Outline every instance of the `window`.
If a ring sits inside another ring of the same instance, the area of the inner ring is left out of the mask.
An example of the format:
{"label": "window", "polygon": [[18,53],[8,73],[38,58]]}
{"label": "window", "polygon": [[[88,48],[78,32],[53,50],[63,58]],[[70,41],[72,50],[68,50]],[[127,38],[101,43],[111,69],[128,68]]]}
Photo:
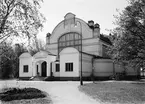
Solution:
{"label": "window", "polygon": [[[58,40],[58,55],[59,53],[62,49],[63,49],[67,47],[72,47],[76,48],[76,46],[81,46],[81,35],[80,35],[76,33],[69,33],[62,35]],[[80,50],[78,47],[77,49],[80,51]]]}
{"label": "window", "polygon": [[56,64],[56,72],[59,72],[60,70],[60,65],[58,64]]}
{"label": "window", "polygon": [[65,63],[66,72],[67,71],[73,71],[73,63]]}
{"label": "window", "polygon": [[28,72],[28,65],[24,65],[23,68],[23,72]]}

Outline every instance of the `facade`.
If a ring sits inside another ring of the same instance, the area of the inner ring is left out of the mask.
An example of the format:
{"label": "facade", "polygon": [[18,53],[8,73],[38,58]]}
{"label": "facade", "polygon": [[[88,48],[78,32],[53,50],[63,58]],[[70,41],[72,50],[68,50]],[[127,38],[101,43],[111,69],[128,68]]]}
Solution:
{"label": "facade", "polygon": [[[62,21],[56,26],[51,34],[49,32],[46,36],[46,51],[41,51],[32,56],[28,53],[23,53],[20,57],[20,71],[19,76],[22,77],[29,77],[27,78],[33,77],[38,75],[40,76],[49,78],[52,77],[55,79],[62,80],[79,80],[80,76],[81,66],[82,68],[82,72],[83,78],[89,79],[92,77],[91,76],[103,78],[109,78],[114,73],[114,69],[116,70],[115,71],[120,73],[124,70],[123,67],[117,67],[117,65],[114,66],[117,68],[114,68],[112,60],[109,59],[106,53],[107,47],[108,47],[112,44],[111,43],[107,37],[101,34],[100,33],[100,27],[98,23],[94,24],[94,21],[88,21],[88,23],[78,18],[73,14],[72,13],[68,13],[64,16],[64,20]],[[137,71],[135,70],[133,71],[128,71],[128,75],[135,76],[137,76]]]}

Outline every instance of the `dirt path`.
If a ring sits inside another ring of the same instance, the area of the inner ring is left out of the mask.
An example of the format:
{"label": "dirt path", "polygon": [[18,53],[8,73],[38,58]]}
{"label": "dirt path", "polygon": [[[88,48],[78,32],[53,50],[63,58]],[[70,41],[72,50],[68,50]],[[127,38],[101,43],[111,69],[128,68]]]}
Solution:
{"label": "dirt path", "polygon": [[60,82],[51,82],[35,81],[30,81],[32,82],[24,81],[0,81],[0,88],[7,87],[34,87],[42,90],[47,92],[51,97],[53,102],[53,104],[100,104],[100,103],[88,96],[78,90],[79,82],[69,82],[71,81],[67,82],[68,81]]}

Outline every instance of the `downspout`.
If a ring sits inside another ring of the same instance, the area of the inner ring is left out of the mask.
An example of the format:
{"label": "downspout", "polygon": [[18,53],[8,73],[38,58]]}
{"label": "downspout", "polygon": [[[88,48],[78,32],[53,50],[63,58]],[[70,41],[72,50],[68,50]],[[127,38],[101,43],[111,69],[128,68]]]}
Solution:
{"label": "downspout", "polygon": [[115,61],[113,59],[113,80],[115,77]]}
{"label": "downspout", "polygon": [[94,69],[95,69],[94,65],[94,61],[95,57],[93,55],[92,60],[92,68],[91,79],[93,82],[94,84]]}

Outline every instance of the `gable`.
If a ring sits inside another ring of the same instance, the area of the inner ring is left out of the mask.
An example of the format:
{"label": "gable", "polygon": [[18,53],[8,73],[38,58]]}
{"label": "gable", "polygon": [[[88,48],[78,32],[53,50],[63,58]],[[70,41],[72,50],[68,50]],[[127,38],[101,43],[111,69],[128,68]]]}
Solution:
{"label": "gable", "polygon": [[47,57],[48,56],[48,52],[44,51],[39,51],[41,52],[38,52],[32,57],[36,58]]}
{"label": "gable", "polygon": [[59,23],[54,29],[50,38],[50,44],[53,43],[57,43],[59,37],[63,35],[64,34],[68,33],[69,32],[74,32],[79,34],[83,34],[83,39],[92,38],[93,38],[93,30],[91,29],[90,28],[86,22],[78,18],[76,18],[74,14],[70,13],[69,13],[65,15],[64,20]]}

